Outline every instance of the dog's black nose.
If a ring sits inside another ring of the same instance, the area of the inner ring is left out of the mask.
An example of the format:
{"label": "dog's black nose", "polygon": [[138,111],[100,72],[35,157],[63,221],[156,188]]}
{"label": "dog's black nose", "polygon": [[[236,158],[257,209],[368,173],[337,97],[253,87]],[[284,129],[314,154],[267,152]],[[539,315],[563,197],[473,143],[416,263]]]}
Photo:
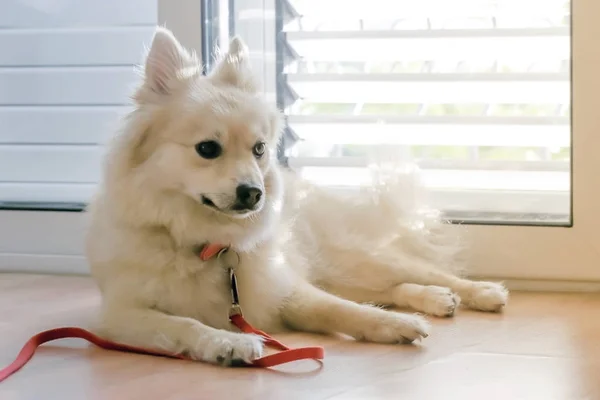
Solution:
{"label": "dog's black nose", "polygon": [[246,184],[239,184],[236,190],[236,194],[239,204],[247,209],[253,209],[260,200],[263,194],[261,189],[257,187]]}

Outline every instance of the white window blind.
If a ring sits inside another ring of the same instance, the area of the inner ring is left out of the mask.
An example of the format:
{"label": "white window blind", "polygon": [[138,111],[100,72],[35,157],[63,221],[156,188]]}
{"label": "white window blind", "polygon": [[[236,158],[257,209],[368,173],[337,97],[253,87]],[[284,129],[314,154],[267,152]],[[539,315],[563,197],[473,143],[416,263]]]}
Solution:
{"label": "white window blind", "polygon": [[372,156],[382,150],[396,154],[399,161],[413,162],[421,168],[424,182],[431,190],[433,203],[457,219],[567,223],[570,217],[570,4],[564,0],[391,0],[348,1],[287,0],[281,2],[283,39],[282,100],[291,134],[298,141],[286,151],[289,165],[319,184],[350,188],[366,181]]}
{"label": "white window blind", "polygon": [[58,1],[4,0],[0,2],[0,128],[0,207],[54,207],[77,208],[88,201],[99,178],[103,145],[115,131],[117,120],[126,110],[133,84],[137,78],[134,68],[142,59],[144,46],[151,40],[157,21],[157,0],[62,0]]}

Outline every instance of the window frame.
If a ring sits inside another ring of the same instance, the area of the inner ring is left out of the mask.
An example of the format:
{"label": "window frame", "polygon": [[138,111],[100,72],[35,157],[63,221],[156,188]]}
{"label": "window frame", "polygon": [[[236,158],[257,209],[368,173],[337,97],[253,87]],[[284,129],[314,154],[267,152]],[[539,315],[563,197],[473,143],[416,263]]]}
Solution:
{"label": "window frame", "polygon": [[[591,0],[571,0],[572,17],[571,28],[572,57],[571,80],[572,105],[571,182],[572,203],[571,226],[545,226],[469,224],[457,225],[457,229],[464,229],[470,253],[469,276],[502,279],[523,289],[594,290],[600,287],[600,267],[598,263],[600,252],[600,235],[596,235],[596,226],[600,224],[600,189],[595,180],[595,171],[600,171],[600,158],[594,152],[600,145],[600,115],[595,108],[596,95],[600,92],[600,52],[595,51],[594,37],[600,37],[600,26],[594,17],[600,13],[600,4]],[[63,273],[89,273],[83,254],[83,234],[85,227],[85,213],[81,212],[1,210],[0,215],[0,271]],[[183,44],[203,55],[201,29],[204,21],[200,11],[203,0],[184,0],[180,1],[158,0],[159,22],[172,29]]]}

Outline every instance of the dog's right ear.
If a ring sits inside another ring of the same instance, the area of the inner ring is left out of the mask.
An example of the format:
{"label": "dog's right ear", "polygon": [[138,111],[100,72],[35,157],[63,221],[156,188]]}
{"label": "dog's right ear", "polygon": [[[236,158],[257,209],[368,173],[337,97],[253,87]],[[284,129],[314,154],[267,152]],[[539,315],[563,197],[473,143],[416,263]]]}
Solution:
{"label": "dog's right ear", "polygon": [[161,27],[157,27],[154,37],[146,58],[144,70],[144,82],[142,88],[145,93],[137,93],[136,100],[147,100],[148,95],[162,96],[171,94],[181,81],[197,74],[201,73],[201,66],[199,61],[195,54],[189,52],[182,46],[168,29]]}

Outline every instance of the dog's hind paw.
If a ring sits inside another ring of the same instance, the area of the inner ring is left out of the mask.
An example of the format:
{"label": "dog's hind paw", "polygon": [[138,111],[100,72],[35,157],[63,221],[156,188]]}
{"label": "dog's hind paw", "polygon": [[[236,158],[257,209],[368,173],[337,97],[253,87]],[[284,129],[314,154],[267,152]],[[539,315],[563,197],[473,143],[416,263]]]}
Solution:
{"label": "dog's hind paw", "polygon": [[456,309],[460,304],[461,300],[459,296],[453,292],[448,288],[436,286],[426,286],[423,291],[422,296],[423,297],[421,310],[427,314],[442,317],[450,317],[454,315]]}
{"label": "dog's hind paw", "polygon": [[386,315],[380,315],[379,318],[364,329],[362,333],[362,338],[367,341],[379,343],[386,343],[390,344],[397,343],[411,343],[419,339],[426,338],[429,334],[430,327],[428,322],[423,318],[417,315],[411,315],[402,313],[390,312],[385,312]]}
{"label": "dog's hind paw", "polygon": [[484,311],[497,312],[502,311],[508,302],[509,292],[503,285],[491,282],[473,282],[473,286],[469,291],[470,296],[466,302],[465,302],[468,307],[476,310]]}

